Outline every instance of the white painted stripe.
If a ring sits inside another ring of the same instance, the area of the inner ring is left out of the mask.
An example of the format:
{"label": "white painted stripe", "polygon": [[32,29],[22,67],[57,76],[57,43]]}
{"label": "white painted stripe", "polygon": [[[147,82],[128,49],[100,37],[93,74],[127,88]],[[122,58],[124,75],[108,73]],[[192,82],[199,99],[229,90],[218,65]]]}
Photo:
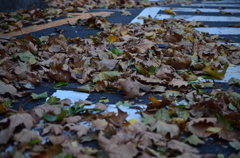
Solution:
{"label": "white painted stripe", "polygon": [[212,34],[227,35],[240,35],[240,28],[236,28],[222,27],[212,27],[206,28],[208,27],[199,27],[195,28],[195,29],[201,32],[209,32],[207,33]]}
{"label": "white painted stripe", "polygon": [[[231,45],[240,46],[240,43],[228,43],[226,44]],[[225,44],[227,43],[221,42],[219,43],[221,44]],[[240,69],[239,68],[239,70],[240,70]]]}
{"label": "white painted stripe", "polygon": [[[212,8],[214,9],[206,8],[179,8],[163,7],[159,7],[159,12],[160,10],[163,11],[166,9],[171,8],[173,11],[178,12],[195,12],[196,10],[200,10],[201,12],[212,13],[218,13],[222,10],[218,9],[216,9]],[[240,10],[238,9],[225,9],[222,11],[226,12],[239,13],[240,13]]]}
{"label": "white painted stripe", "polygon": [[226,4],[233,3],[240,3],[240,1],[238,0],[232,1],[228,0],[230,1],[203,1],[200,3],[216,3],[214,4],[219,3],[228,3]]}
{"label": "white painted stripe", "polygon": [[189,5],[181,4],[181,6],[205,6],[209,7],[207,6],[214,7],[240,7],[240,5],[228,4],[213,4],[209,3],[211,4],[201,3],[203,4],[197,3],[199,4],[191,4]]}
{"label": "white painted stripe", "polygon": [[[174,17],[176,18],[180,18],[184,19],[188,21],[196,20],[197,21],[203,21],[220,22],[238,22],[240,21],[240,17],[232,16],[210,16],[194,15],[178,15]],[[156,17],[157,19],[161,19],[172,18],[172,15],[164,14],[158,14]]]}
{"label": "white painted stripe", "polygon": [[146,8],[136,17],[130,22],[133,23],[138,22],[142,24],[143,24],[143,20],[142,19],[138,19],[138,17],[142,16],[147,17],[150,15],[152,18],[156,18],[155,17],[159,11],[159,7],[150,7]]}

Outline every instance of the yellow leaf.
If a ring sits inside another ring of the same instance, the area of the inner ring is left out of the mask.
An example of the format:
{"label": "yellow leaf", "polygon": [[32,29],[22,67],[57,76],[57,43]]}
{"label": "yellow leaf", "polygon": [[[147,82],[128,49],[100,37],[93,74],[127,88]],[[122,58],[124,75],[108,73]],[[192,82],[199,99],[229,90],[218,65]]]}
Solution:
{"label": "yellow leaf", "polygon": [[172,14],[176,15],[176,13],[172,10],[169,8],[164,10],[167,14]]}
{"label": "yellow leaf", "polygon": [[123,29],[122,28],[120,32],[122,36],[126,35],[128,33],[128,29],[126,28]]}
{"label": "yellow leaf", "polygon": [[108,36],[108,42],[117,42],[118,41],[118,37],[111,34]]}
{"label": "yellow leaf", "polygon": [[187,37],[192,44],[195,40],[196,39],[192,36],[187,36]]}
{"label": "yellow leaf", "polygon": [[139,120],[132,118],[134,119],[130,119],[128,122],[132,125],[136,123],[139,123],[141,121],[137,121]]}
{"label": "yellow leaf", "polygon": [[114,25],[111,29],[112,34],[113,33],[117,31],[117,27],[115,26]]}
{"label": "yellow leaf", "polygon": [[153,96],[151,94],[150,99],[155,105],[156,105],[160,106],[161,104],[161,102]]}
{"label": "yellow leaf", "polygon": [[218,69],[216,69],[212,70],[211,65],[204,66],[206,67],[204,68],[206,72],[207,72],[213,77],[217,79],[223,79],[228,67],[230,66],[227,64],[226,64],[221,72],[218,72]]}
{"label": "yellow leaf", "polygon": [[215,133],[217,133],[221,131],[223,129],[219,127],[210,127],[206,129],[206,132]]}
{"label": "yellow leaf", "polygon": [[66,8],[65,10],[68,12],[72,12],[73,10],[73,8]]}

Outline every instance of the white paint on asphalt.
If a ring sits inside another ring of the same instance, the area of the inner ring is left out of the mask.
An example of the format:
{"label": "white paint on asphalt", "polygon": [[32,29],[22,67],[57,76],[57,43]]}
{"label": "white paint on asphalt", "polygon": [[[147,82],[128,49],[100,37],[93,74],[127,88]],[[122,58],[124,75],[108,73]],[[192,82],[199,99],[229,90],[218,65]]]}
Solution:
{"label": "white paint on asphalt", "polygon": [[82,100],[86,100],[89,96],[89,94],[87,93],[78,92],[66,90],[58,90],[51,95],[54,96],[55,96],[61,99],[61,100],[67,98],[71,99],[72,103],[72,104],[77,101],[79,101],[79,99]]}
{"label": "white paint on asphalt", "polygon": [[[188,21],[197,20],[195,21],[200,21],[217,22],[238,22],[240,21],[240,17],[234,16],[209,16],[205,15],[207,16],[199,15],[178,15],[173,18],[180,18],[184,19]],[[164,14],[157,14],[156,17],[156,19],[163,19],[172,18],[172,15]]]}
{"label": "white paint on asphalt", "polygon": [[[74,101],[75,102],[81,100],[85,100],[89,97],[89,93],[78,92],[66,90],[57,90],[56,92],[51,95],[61,99],[62,100],[67,98],[71,100],[73,106]],[[140,114],[136,114],[137,110],[133,108],[126,107],[126,106],[121,105],[117,107],[126,113],[127,111],[128,117],[127,116],[126,120],[129,120],[134,118],[140,121],[141,119],[141,118]],[[109,112],[113,112],[117,113],[118,111],[118,110],[115,104],[109,104],[107,109],[105,111]],[[89,108],[94,108],[95,106],[95,104],[91,104],[93,105],[87,105],[84,107]],[[146,109],[146,105],[135,105],[133,106],[138,106],[144,109],[145,107]],[[116,104],[118,101],[120,100],[116,100]],[[47,97],[46,101],[48,99]]]}
{"label": "white paint on asphalt", "polygon": [[240,28],[233,28],[229,29],[229,27],[208,27],[210,28],[206,27],[196,27],[195,29],[201,32],[209,32],[207,33],[212,34],[227,35],[240,35]]}
{"label": "white paint on asphalt", "polygon": [[143,17],[148,17],[149,15],[153,18],[155,18],[155,17],[159,11],[159,7],[149,7],[147,8],[146,8],[136,17],[130,22],[133,23],[138,22],[142,24],[143,24],[143,20],[142,19],[138,19],[138,17],[145,16]]}
{"label": "white paint on asphalt", "polygon": [[238,0],[233,1],[235,0],[230,1],[232,0],[228,0],[226,1],[203,1],[200,3],[207,3],[205,4],[213,3],[217,4],[215,3],[229,3],[227,4],[231,3],[235,3],[233,4],[240,3],[240,1]]}
{"label": "white paint on asphalt", "polygon": [[185,4],[181,4],[181,6],[195,6],[199,7],[199,6],[214,7],[239,7],[235,5],[237,4],[228,4],[230,3],[226,4],[220,4],[214,3],[216,4],[208,3],[210,4],[206,3],[199,3],[197,4],[191,4],[187,5]]}
{"label": "white paint on asphalt", "polygon": [[240,65],[235,65],[237,66],[232,67],[234,66],[229,66],[225,75],[223,79],[221,80],[219,80],[213,79],[217,82],[223,82],[227,83],[229,79],[233,77],[239,79],[240,79]]}
{"label": "white paint on asphalt", "polygon": [[210,13],[219,13],[220,11],[229,12],[236,13],[240,13],[240,10],[238,9],[226,9],[222,10],[214,8],[176,8],[172,7],[174,8],[168,7],[159,7],[159,12],[160,10],[163,11],[166,9],[171,8],[173,11],[178,12],[195,12],[196,10],[200,10],[201,12]]}

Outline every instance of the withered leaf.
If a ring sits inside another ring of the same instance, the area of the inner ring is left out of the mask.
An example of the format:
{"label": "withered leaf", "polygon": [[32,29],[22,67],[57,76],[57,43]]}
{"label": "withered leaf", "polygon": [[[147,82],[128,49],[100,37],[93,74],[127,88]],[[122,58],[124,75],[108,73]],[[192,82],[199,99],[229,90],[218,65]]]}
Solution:
{"label": "withered leaf", "polygon": [[126,119],[128,115],[127,112],[123,112],[122,110],[118,108],[118,115],[116,116],[112,116],[105,120],[108,122],[112,124],[117,127],[122,127],[124,122],[125,122]]}

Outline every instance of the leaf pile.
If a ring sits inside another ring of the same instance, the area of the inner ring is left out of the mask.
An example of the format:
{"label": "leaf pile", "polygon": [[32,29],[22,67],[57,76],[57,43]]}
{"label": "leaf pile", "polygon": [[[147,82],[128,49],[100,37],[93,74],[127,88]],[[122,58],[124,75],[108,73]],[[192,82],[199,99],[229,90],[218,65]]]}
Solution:
{"label": "leaf pile", "polygon": [[[0,32],[4,32],[5,33],[13,31],[19,30],[24,26],[28,24],[36,25],[39,24],[45,23],[48,21],[57,17],[63,16],[67,16],[69,12],[87,12],[94,8],[107,8],[111,9],[126,8],[124,9],[133,8],[139,8],[148,7],[154,5],[158,5],[161,3],[155,2],[145,1],[123,0],[86,0],[82,1],[76,0],[66,0],[62,1],[58,0],[47,0],[46,3],[47,7],[45,9],[35,8],[33,7],[29,9],[19,9],[18,11],[9,13],[0,13]],[[167,2],[170,3],[172,2]]]}
{"label": "leaf pile", "polygon": [[[23,39],[19,39],[4,37],[0,37],[0,85],[1,89],[0,106],[1,113],[8,112],[10,105],[10,99],[6,94],[16,97],[32,96],[32,98],[38,98],[30,90],[44,81],[66,83],[72,80],[85,85],[76,87],[79,91],[92,92],[103,92],[110,88],[118,89],[124,93],[126,100],[152,92],[162,94],[162,99],[158,100],[151,95],[150,102],[142,113],[144,122],[126,121],[127,114],[119,109],[118,114],[103,112],[105,106],[101,102],[95,109],[87,109],[84,104],[78,102],[72,107],[66,108],[62,105],[70,105],[68,100],[61,101],[57,98],[51,98],[43,105],[26,112],[20,110],[17,114],[12,115],[0,121],[1,152],[9,145],[13,145],[14,151],[2,154],[7,157],[24,157],[23,155],[27,150],[31,157],[127,157],[202,157],[194,145],[203,143],[203,138],[214,136],[229,141],[231,146],[239,151],[240,95],[235,92],[223,92],[219,90],[214,90],[210,93],[204,93],[202,89],[214,86],[210,81],[190,82],[202,78],[223,78],[229,64],[240,64],[239,47],[220,44],[215,39],[197,31],[187,22],[182,19],[169,19],[159,20],[148,18],[143,18],[145,24],[141,25],[137,23],[125,25],[119,24],[110,24],[105,18],[93,17],[85,21],[78,21],[79,24],[104,29],[95,36],[90,35],[85,39],[78,38],[68,39],[62,34],[58,37],[46,36],[39,39],[28,35]],[[97,140],[98,147],[86,147],[81,144]],[[179,98],[185,99],[187,104],[176,104]],[[83,124],[89,122],[89,127]],[[188,136],[185,140],[183,136]]]}

